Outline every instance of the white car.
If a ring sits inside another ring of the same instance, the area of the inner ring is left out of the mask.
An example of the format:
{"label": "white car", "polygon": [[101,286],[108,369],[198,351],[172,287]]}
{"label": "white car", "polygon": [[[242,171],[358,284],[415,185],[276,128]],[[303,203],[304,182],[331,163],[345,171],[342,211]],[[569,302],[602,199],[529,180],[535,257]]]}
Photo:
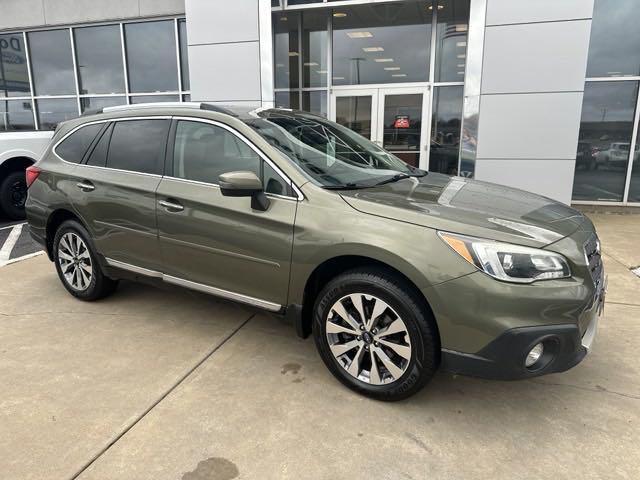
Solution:
{"label": "white car", "polygon": [[54,131],[33,131],[27,132],[11,131],[9,132],[0,132],[0,217],[8,218],[12,220],[24,218],[24,204],[26,199],[27,191],[25,176],[25,170],[39,159],[46,146],[53,135]]}
{"label": "white car", "polygon": [[[625,142],[615,142],[610,144],[608,148],[597,152],[595,156],[596,162],[596,167],[605,166],[609,167],[614,166],[621,166],[626,167],[629,158],[630,144]],[[639,152],[639,146],[636,144],[634,159],[637,159]]]}

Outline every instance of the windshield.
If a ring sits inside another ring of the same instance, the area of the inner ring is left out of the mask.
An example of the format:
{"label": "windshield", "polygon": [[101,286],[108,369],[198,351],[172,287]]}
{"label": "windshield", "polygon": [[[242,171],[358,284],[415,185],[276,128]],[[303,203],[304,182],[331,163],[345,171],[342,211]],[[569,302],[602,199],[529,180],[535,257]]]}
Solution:
{"label": "windshield", "polygon": [[283,110],[265,110],[257,113],[255,117],[244,121],[270,143],[286,155],[325,188],[362,188],[397,180],[411,176],[421,176],[427,173],[409,165],[348,128],[314,115]]}

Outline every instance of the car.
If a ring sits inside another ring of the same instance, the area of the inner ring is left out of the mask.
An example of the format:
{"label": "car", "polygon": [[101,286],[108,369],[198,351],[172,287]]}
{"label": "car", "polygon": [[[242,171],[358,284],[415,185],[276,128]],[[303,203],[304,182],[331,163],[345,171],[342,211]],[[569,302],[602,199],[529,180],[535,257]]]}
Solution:
{"label": "car", "polygon": [[[609,144],[607,148],[600,150],[595,153],[595,167],[598,168],[603,166],[608,168],[620,166],[626,168],[629,160],[630,144],[623,142],[616,142]],[[638,157],[639,150],[640,146],[636,146],[634,158]]]}
{"label": "car", "polygon": [[606,290],[598,237],[591,221],[578,211],[550,199],[503,186],[424,171],[411,166],[347,128],[310,113],[275,108],[231,109],[213,105],[176,103],[110,107],[97,114],[61,123],[41,160],[27,170],[27,217],[32,237],[44,247],[67,291],[80,300],[94,301],[113,293],[120,279],[140,279],[196,290],[255,307],[289,319],[301,337],[313,336],[320,357],[337,380],[359,393],[381,400],[400,400],[418,392],[439,369],[493,379],[525,379],[569,369],[581,361],[591,348]]}

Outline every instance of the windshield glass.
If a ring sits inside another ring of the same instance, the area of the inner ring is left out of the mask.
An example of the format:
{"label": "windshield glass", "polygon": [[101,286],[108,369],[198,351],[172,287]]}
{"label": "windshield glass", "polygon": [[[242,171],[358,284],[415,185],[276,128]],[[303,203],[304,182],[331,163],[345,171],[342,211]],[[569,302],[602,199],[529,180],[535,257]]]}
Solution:
{"label": "windshield glass", "polygon": [[380,183],[410,176],[421,176],[427,173],[409,165],[348,128],[314,115],[277,109],[257,112],[255,117],[244,121],[270,143],[285,154],[322,185],[328,188],[355,188],[372,186]]}

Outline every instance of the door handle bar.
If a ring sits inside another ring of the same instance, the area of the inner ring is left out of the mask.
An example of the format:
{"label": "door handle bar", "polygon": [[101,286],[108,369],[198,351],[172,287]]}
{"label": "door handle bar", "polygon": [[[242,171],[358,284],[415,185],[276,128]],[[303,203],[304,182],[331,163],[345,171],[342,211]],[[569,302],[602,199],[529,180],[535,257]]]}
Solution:
{"label": "door handle bar", "polygon": [[95,190],[95,186],[93,184],[86,182],[78,182],[76,186],[83,191],[88,192]]}
{"label": "door handle bar", "polygon": [[161,206],[168,210],[178,211],[182,211],[185,209],[182,205],[175,203],[167,201],[162,200],[158,202]]}

